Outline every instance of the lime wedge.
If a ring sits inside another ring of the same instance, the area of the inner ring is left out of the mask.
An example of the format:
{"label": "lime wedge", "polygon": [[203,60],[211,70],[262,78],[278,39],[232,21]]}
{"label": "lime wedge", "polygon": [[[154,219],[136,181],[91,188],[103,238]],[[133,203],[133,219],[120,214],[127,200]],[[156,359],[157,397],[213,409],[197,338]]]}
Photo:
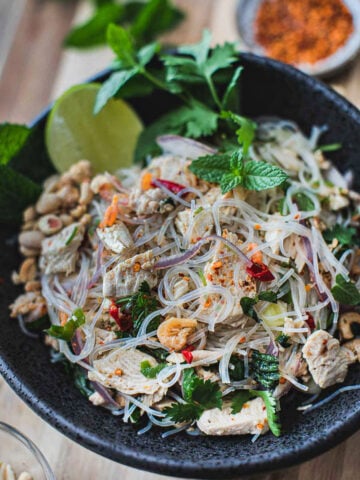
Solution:
{"label": "lime wedge", "polygon": [[133,163],[134,153],[138,137],[143,128],[142,122],[133,109],[125,101],[118,99],[111,99],[98,115],[93,115],[93,109],[96,97],[100,88],[100,84],[84,84],[69,88],[55,103],[48,118],[46,126],[46,144],[51,159],[58,172],[64,172],[74,163],[83,159],[90,160],[95,173],[107,171],[113,172],[120,168],[127,167]]}

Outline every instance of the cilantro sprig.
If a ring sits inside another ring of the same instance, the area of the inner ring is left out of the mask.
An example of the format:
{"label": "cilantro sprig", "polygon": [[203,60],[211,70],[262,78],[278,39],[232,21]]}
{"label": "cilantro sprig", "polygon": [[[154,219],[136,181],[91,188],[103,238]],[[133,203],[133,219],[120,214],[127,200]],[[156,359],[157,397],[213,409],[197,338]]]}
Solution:
{"label": "cilantro sprig", "polygon": [[177,423],[188,422],[192,422],[200,418],[201,414],[207,409],[218,408],[222,408],[222,395],[218,384],[209,380],[205,381],[198,377],[192,368],[184,370],[183,377],[183,383],[182,385],[185,403],[175,403],[164,410],[164,412],[168,418]]}
{"label": "cilantro sprig", "polygon": [[81,308],[78,308],[73,311],[71,316],[66,323],[62,326],[57,325],[53,325],[48,329],[44,331],[52,337],[70,342],[73,337],[77,329],[84,324],[86,320],[84,312]]}
{"label": "cilantro sprig", "polygon": [[335,224],[332,228],[328,229],[323,232],[323,237],[327,243],[331,243],[335,239],[337,239],[339,243],[343,246],[352,246],[356,243],[358,243],[357,234],[357,230],[352,227],[346,227],[340,224]]}

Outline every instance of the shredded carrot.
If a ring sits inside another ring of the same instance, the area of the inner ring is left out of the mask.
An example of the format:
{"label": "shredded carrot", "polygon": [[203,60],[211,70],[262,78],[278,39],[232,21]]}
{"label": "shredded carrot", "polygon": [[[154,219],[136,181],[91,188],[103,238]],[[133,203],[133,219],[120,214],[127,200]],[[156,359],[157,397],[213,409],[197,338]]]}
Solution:
{"label": "shredded carrot", "polygon": [[68,315],[64,312],[61,311],[59,314],[59,317],[61,326],[63,326],[67,323],[68,317]]}
{"label": "shredded carrot", "polygon": [[119,195],[114,195],[111,203],[105,212],[104,217],[102,221],[99,225],[100,228],[103,228],[113,226],[116,221],[117,216],[119,209],[118,210]]}
{"label": "shredded carrot", "polygon": [[216,270],[217,269],[221,268],[223,264],[222,261],[218,261],[214,263],[211,268]]}
{"label": "shredded carrot", "polygon": [[305,287],[306,292],[308,292],[313,288],[312,284],[306,284]]}
{"label": "shredded carrot", "polygon": [[262,423],[258,423],[257,426],[258,429],[261,430],[265,427],[264,426]]}
{"label": "shredded carrot", "polygon": [[153,178],[151,173],[149,172],[147,172],[143,174],[141,181],[141,189],[144,191],[149,190],[151,187],[152,189],[152,182]]}
{"label": "shredded carrot", "polygon": [[184,281],[189,282],[190,281],[190,277],[184,276],[183,279]]}
{"label": "shredded carrot", "polygon": [[261,228],[262,228],[260,224],[255,224],[254,227],[255,230],[261,230]]}
{"label": "shredded carrot", "polygon": [[211,306],[212,302],[211,298],[209,297],[208,297],[204,304],[204,308],[209,308]]}
{"label": "shredded carrot", "polygon": [[136,262],[133,266],[133,270],[135,273],[139,272],[141,268],[141,264],[138,262]]}
{"label": "shredded carrot", "polygon": [[[261,251],[258,251],[252,255],[251,260],[255,263],[262,264],[263,262],[263,255]],[[258,246],[257,243],[249,243],[247,250],[250,251],[254,249]]]}
{"label": "shredded carrot", "polygon": [[245,343],[246,341],[246,337],[245,336],[240,339],[240,343]]}

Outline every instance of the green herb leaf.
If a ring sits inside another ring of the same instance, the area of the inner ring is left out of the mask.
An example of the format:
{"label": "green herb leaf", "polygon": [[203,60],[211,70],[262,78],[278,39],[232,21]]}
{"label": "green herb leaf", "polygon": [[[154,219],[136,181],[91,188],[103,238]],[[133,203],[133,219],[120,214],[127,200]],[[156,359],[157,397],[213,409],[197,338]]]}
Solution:
{"label": "green herb leaf", "polygon": [[276,338],[276,342],[278,342],[283,348],[287,348],[291,346],[291,344],[289,341],[290,337],[287,335],[283,334],[279,334]]}
{"label": "green herb leaf", "polygon": [[189,168],[195,175],[209,182],[220,183],[224,175],[230,172],[230,157],[226,154],[219,154],[215,155],[208,155],[204,156],[192,161]]}
{"label": "green herb leaf", "polygon": [[251,390],[250,391],[251,394],[257,397],[261,397],[264,402],[266,407],[268,424],[270,429],[275,436],[279,437],[281,434],[281,427],[278,412],[278,402],[269,391]]}
{"label": "green herb leaf", "polygon": [[221,192],[224,194],[232,190],[243,183],[243,177],[239,175],[235,175],[232,173],[226,173],[222,178],[221,183],[220,181]]}
{"label": "green herb leaf", "polygon": [[64,326],[53,325],[48,329],[44,331],[51,336],[69,342],[73,337],[76,331],[81,325],[85,324],[86,319],[83,310],[80,308],[76,308],[73,312],[71,316],[68,320]]}
{"label": "green herb leaf", "polygon": [[234,92],[243,69],[243,67],[240,67],[236,68],[232,77],[225,91],[222,101],[223,109],[228,108],[229,105],[233,96]]}
{"label": "green herb leaf", "polygon": [[243,186],[248,189],[251,190],[259,191],[275,187],[281,185],[286,179],[287,181],[288,176],[283,170],[278,167],[269,164],[265,162],[257,161],[249,161],[245,163],[244,170],[244,175]]}
{"label": "green herb leaf", "polygon": [[129,33],[122,27],[114,24],[110,24],[107,29],[107,42],[108,44],[117,56],[118,60],[120,61],[123,68],[128,68],[135,67],[137,64],[136,53],[133,41]]}
{"label": "green herb leaf", "polygon": [[30,134],[31,130],[30,128],[24,125],[21,125],[5,123],[0,125],[0,165],[7,165],[10,160],[19,152],[26,142]]}
{"label": "green herb leaf", "polygon": [[279,362],[278,358],[273,355],[267,354],[263,354],[253,349],[251,359],[251,373],[253,378],[267,389],[271,389],[275,388],[278,383],[280,377],[279,370]]}
{"label": "green herb leaf", "polygon": [[316,150],[319,150],[323,152],[330,152],[338,150],[342,148],[342,144],[340,143],[334,143],[332,144],[328,144],[317,147]]}
{"label": "green herb leaf", "polygon": [[245,390],[236,393],[233,398],[232,401],[231,405],[232,409],[231,414],[235,414],[239,413],[242,409],[243,405],[250,400],[253,396],[250,392],[250,391]]}
{"label": "green herb leaf", "polygon": [[117,95],[125,84],[139,72],[137,67],[127,70],[122,70],[118,72],[113,73],[101,86],[96,98],[94,109],[94,114],[98,114],[104,107],[110,99]]}
{"label": "green herb leaf", "polygon": [[[119,299],[115,302],[120,306],[122,313],[126,313],[131,315],[131,319],[133,323],[133,327],[132,334],[136,335],[144,320],[149,314],[154,312],[161,307],[156,297],[152,295],[148,282],[144,281],[137,292],[130,296]],[[160,321],[160,316],[157,316],[152,320],[148,326],[147,331],[152,331],[157,329]]]}
{"label": "green herb leaf", "polygon": [[356,305],[360,304],[360,293],[355,284],[351,281],[347,281],[342,275],[338,274],[336,277],[336,284],[332,287],[331,291],[336,301],[342,304],[347,305]]}
{"label": "green herb leaf", "polygon": [[277,303],[277,295],[275,292],[269,291],[264,291],[260,293],[259,292],[258,298],[259,300],[266,301],[272,303]]}
{"label": "green herb leaf", "polygon": [[229,119],[236,124],[240,126],[236,131],[237,138],[240,145],[242,146],[244,154],[246,155],[249,149],[249,148],[253,141],[257,127],[257,124],[253,121],[245,117],[243,117],[230,111],[222,111],[221,117],[225,119]]}
{"label": "green herb leaf", "polygon": [[231,355],[230,359],[229,374],[231,380],[234,381],[240,381],[244,379],[244,361],[239,357],[235,355]]}
{"label": "green herb leaf", "polygon": [[66,241],[65,244],[65,246],[67,246],[71,243],[75,236],[78,230],[78,228],[79,227],[75,226],[72,231],[70,235]]}
{"label": "green herb leaf", "polygon": [[210,135],[217,130],[218,118],[218,114],[213,111],[206,106],[196,100],[192,100],[189,106],[184,106],[173,112],[173,114],[168,116],[170,128],[178,130],[187,137],[193,138],[197,138]]}
{"label": "green herb leaf", "polygon": [[156,377],[160,371],[164,369],[167,365],[166,363],[162,363],[152,367],[149,361],[145,360],[141,362],[140,366],[140,370],[143,375],[148,378],[156,378]]}
{"label": "green herb leaf", "polygon": [[258,301],[257,297],[253,298],[247,297],[242,297],[240,301],[240,304],[242,308],[244,314],[252,318],[257,322],[259,322],[259,318],[257,314],[254,309],[254,307]]}
{"label": "green herb leaf", "polygon": [[158,53],[160,49],[160,45],[157,41],[153,43],[149,44],[140,49],[137,54],[137,58],[140,65],[144,67],[152,60],[156,53]]}
{"label": "green herb leaf", "polygon": [[197,377],[193,368],[188,368],[183,371],[183,380],[182,387],[184,398],[187,402],[192,400],[192,395],[194,388],[195,380]]}
{"label": "green herb leaf", "polygon": [[177,423],[192,422],[199,419],[204,410],[201,406],[196,405],[192,403],[175,403],[168,407],[164,409],[166,417]]}
{"label": "green herb leaf", "polygon": [[118,23],[124,16],[125,10],[123,5],[109,3],[99,7],[91,18],[84,23],[73,28],[65,39],[64,44],[67,47],[86,48],[98,46],[106,43],[106,34],[107,28],[110,23]]}
{"label": "green herb leaf", "polygon": [[41,192],[41,187],[28,178],[9,167],[4,165],[0,165],[0,222],[9,223],[20,222],[22,218],[22,213],[25,208],[31,204],[35,203]]}
{"label": "green herb leaf", "polygon": [[310,211],[314,210],[315,206],[313,202],[309,196],[304,193],[300,192],[299,192],[294,195],[294,200],[297,205],[299,210],[302,211]]}
{"label": "green herb leaf", "polygon": [[217,382],[212,382],[209,380],[204,381],[197,376],[194,381],[194,386],[193,391],[191,396],[191,400],[197,404],[200,404],[204,409],[219,408],[221,409],[222,405],[222,394],[220,390],[219,386]]}
{"label": "green herb leaf", "polygon": [[344,246],[353,246],[357,241],[357,232],[355,228],[351,227],[346,227],[340,224],[336,224],[335,226],[330,229],[325,230],[323,233],[324,238],[327,243],[331,243],[336,238],[340,244]]}

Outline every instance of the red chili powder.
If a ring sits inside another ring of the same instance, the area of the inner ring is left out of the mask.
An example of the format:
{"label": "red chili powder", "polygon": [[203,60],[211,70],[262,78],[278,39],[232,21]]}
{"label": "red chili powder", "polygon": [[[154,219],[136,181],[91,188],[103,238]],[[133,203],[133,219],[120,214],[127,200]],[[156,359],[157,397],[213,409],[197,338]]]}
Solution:
{"label": "red chili powder", "polygon": [[331,55],[344,45],[354,29],[352,16],[349,10],[342,0],[266,0],[261,3],[255,19],[255,33],[257,42],[264,48],[268,56],[287,63],[294,64],[307,63],[312,64]]}

